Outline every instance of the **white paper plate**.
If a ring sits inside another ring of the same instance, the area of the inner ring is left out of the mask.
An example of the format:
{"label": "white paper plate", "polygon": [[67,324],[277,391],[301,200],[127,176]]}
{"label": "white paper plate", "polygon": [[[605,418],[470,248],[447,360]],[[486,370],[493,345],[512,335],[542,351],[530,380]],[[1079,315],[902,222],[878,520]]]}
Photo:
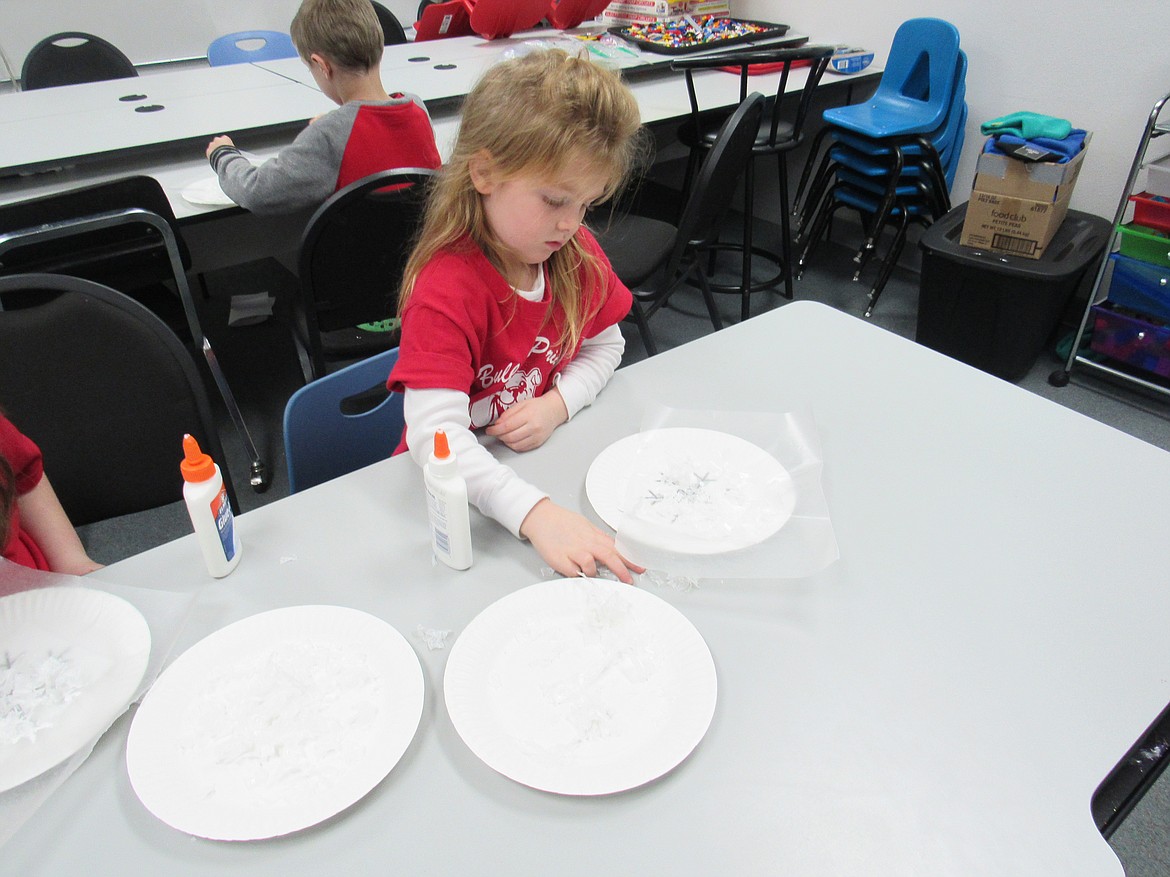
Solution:
{"label": "white paper plate", "polygon": [[713,715],[717,692],[714,663],[702,636],[680,612],[657,596],[631,586],[600,579],[572,579],[535,584],[504,597],[480,613],[458,638],[449,656],[444,678],[446,706],[458,734],[479,758],[502,775],[536,789],[571,795],[602,795],[637,787],[665,774],[687,758],[705,734]]}
{"label": "white paper plate", "polygon": [[[791,476],[772,455],[741,437],[713,430],[681,427],[659,429],[633,434],[611,444],[596,457],[586,476],[586,494],[597,513],[614,531],[639,524],[638,534],[655,548],[691,555],[707,555],[737,550],[754,545],[773,535],[788,521],[796,505],[796,490]],[[636,498],[637,510],[625,508],[631,498]]]}
{"label": "white paper plate", "polygon": [[209,177],[202,177],[184,187],[181,191],[181,196],[191,204],[202,206],[230,206],[235,204],[220,188],[218,177],[212,172]]}
{"label": "white paper plate", "polygon": [[25,591],[0,598],[0,792],[6,791],[58,765],[106,730],[128,706],[142,679],[149,661],[151,637],[148,623],[132,604],[106,592],[80,587],[52,587]]}
{"label": "white paper plate", "polygon": [[192,835],[221,840],[252,840],[287,834],[329,818],[362,798],[390,772],[414,738],[421,717],[424,689],[421,666],[412,648],[395,628],[364,612],[337,606],[299,606],[261,613],[227,626],[197,643],[165,670],[141,704],[130,728],[126,763],[133,789],[149,811],[167,824]]}

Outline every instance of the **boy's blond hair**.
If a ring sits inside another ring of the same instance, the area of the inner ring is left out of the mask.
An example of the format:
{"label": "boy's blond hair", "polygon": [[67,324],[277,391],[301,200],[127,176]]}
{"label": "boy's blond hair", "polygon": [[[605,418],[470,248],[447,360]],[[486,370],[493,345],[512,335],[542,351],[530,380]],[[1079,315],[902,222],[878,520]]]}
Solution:
{"label": "boy's blond hair", "polygon": [[320,54],[338,67],[351,72],[365,72],[379,65],[383,54],[384,33],[370,0],[303,0],[290,26],[290,36],[301,58],[307,63],[312,54]]}
{"label": "boy's blond hair", "polygon": [[[501,179],[532,175],[553,179],[584,161],[608,176],[603,201],[616,194],[646,151],[636,99],[617,73],[594,65],[588,58],[550,48],[498,63],[484,74],[463,103],[459,135],[450,159],[444,164],[430,194],[417,242],[406,266],[399,298],[399,313],[404,310],[420,272],[433,257],[468,236],[499,270],[502,246],[486,222],[481,197],[471,180],[470,163],[473,156],[485,152],[490,156],[493,172]],[[585,311],[586,294],[604,281],[604,267],[575,237],[547,260],[551,297],[567,317],[560,342],[569,351],[574,351],[592,314]]]}

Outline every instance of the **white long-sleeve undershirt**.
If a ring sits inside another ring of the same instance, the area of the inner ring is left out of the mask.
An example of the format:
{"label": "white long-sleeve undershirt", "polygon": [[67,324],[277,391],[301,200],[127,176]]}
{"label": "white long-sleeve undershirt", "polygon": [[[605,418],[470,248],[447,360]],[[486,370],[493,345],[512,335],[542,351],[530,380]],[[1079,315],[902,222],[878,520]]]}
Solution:
{"label": "white long-sleeve undershirt", "polygon": [[[451,389],[408,389],[404,392],[404,410],[410,454],[421,467],[426,463],[433,445],[433,435],[438,428],[445,431],[452,451],[457,455],[460,473],[467,483],[469,500],[484,514],[496,520],[519,538],[521,525],[529,512],[547,494],[522,479],[508,466],[500,462],[481,444],[470,428],[469,393]],[[617,368],[624,350],[624,337],[616,324],[583,341],[577,354],[558,375],[554,387],[560,392],[570,419],[593,401]]]}

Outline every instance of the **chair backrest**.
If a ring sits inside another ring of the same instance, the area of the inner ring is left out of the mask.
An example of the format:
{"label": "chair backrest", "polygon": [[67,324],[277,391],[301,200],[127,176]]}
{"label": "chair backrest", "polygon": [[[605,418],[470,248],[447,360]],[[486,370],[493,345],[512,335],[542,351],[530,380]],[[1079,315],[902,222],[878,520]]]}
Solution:
{"label": "chair backrest", "polygon": [[879,102],[889,102],[894,106],[902,104],[925,104],[937,107],[940,121],[950,104],[955,83],[955,74],[959,61],[959,32],[952,24],[941,19],[928,17],[911,19],[902,23],[895,33],[882,75],[872,100]]}
{"label": "chair backrest", "polygon": [[722,125],[713,146],[702,163],[678,223],[678,238],[667,266],[668,276],[674,276],[689,247],[702,247],[715,243],[718,239],[724,217],[737,191],[737,182],[750,160],[764,110],[765,98],[761,93],[753,93],[744,100]]}
{"label": "chair backrest", "polygon": [[[173,294],[158,295],[150,290],[164,284],[186,287],[185,269],[190,266],[190,256],[177,227],[173,210],[160,184],[150,176],[132,176],[0,206],[0,275],[19,273],[51,273],[82,277],[134,295],[147,289],[158,312],[185,333]],[[82,221],[117,211],[132,211],[141,221],[130,216],[117,223],[94,223]],[[163,229],[168,229],[171,242],[165,241]]]}
{"label": "chair backrest", "polygon": [[139,73],[128,57],[114,45],[102,38],[83,32],[62,32],[44,38],[31,49],[25,59],[21,73],[22,89],[28,90],[98,81],[136,77]]}
{"label": "chair backrest", "polygon": [[[794,48],[754,49],[725,53],[713,57],[677,59],[671,68],[684,70],[691,110],[691,122],[700,131],[705,129],[704,112],[699,103],[694,78],[694,71],[714,68],[739,71],[741,103],[748,95],[749,77],[760,70],[779,73],[766,136],[756,145],[760,148],[793,147],[801,142],[804,124],[816,89],[832,57],[834,47],[823,45],[808,45]],[[805,84],[798,89],[788,90],[791,72],[800,68],[808,68]],[[795,103],[796,110],[789,113]]]}
{"label": "chair backrest", "polygon": [[348,185],[334,194],[311,216],[302,239],[298,267],[300,291],[296,314],[301,340],[307,347],[314,378],[325,374],[325,357],[320,334],[388,318],[395,312],[398,287],[425,202],[426,188],[436,172],[430,169],[408,168],[378,172]]}
{"label": "chair backrest", "polygon": [[22,307],[0,309],[0,403],[13,421],[40,446],[55,489],[73,524],[78,525],[170,504],[182,500],[182,481],[179,471],[183,433],[190,432],[222,468],[234,508],[239,508],[204,383],[187,348],[156,315],[121,293],[81,278],[42,274],[0,277],[0,304],[7,305],[11,296],[20,296]]}
{"label": "chair backrest", "polygon": [[384,39],[384,45],[392,45],[403,44],[408,41],[404,30],[394,13],[375,0],[371,0],[373,7],[383,31]]}
{"label": "chair backrest", "polygon": [[386,390],[387,379],[398,357],[398,348],[393,348],[310,382],[293,393],[285,407],[283,427],[290,491],[294,493],[389,457],[399,442],[405,425],[402,395]]}
{"label": "chair backrest", "polygon": [[289,34],[277,31],[263,30],[250,30],[227,34],[212,41],[207,50],[208,63],[212,66],[217,66],[294,57],[298,54]]}

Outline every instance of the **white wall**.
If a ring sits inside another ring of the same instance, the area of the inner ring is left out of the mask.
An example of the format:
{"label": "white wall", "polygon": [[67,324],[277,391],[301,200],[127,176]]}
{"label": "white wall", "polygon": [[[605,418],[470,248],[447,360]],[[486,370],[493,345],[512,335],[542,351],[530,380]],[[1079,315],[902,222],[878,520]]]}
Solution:
{"label": "white wall", "polygon": [[[264,29],[287,31],[301,0],[0,0],[0,49],[17,76],[30,48],[43,38],[57,32],[80,31],[96,34],[114,43],[137,64],[199,57],[205,55],[207,45],[219,35],[246,30]],[[413,24],[419,0],[378,0],[398,17],[405,28]],[[0,64],[0,80],[8,78]]]}
{"label": "white wall", "polygon": [[[982,138],[978,126],[984,121],[1021,109],[1069,119],[1074,125],[1095,132],[1070,206],[1112,219],[1143,130],[1155,102],[1170,92],[1170,4],[1165,0],[1069,0],[1061,4],[1022,3],[1017,0],[935,0],[929,4],[912,0],[783,0],[734,0],[732,7],[740,17],[783,22],[821,42],[847,43],[873,49],[882,61],[900,22],[918,16],[942,17],[959,28],[962,49],[968,54],[967,98],[969,115],[965,144],[953,192],[954,203],[967,201]],[[1151,150],[1151,155],[1170,154],[1169,136]],[[1161,117],[1170,123],[1170,106]]]}

